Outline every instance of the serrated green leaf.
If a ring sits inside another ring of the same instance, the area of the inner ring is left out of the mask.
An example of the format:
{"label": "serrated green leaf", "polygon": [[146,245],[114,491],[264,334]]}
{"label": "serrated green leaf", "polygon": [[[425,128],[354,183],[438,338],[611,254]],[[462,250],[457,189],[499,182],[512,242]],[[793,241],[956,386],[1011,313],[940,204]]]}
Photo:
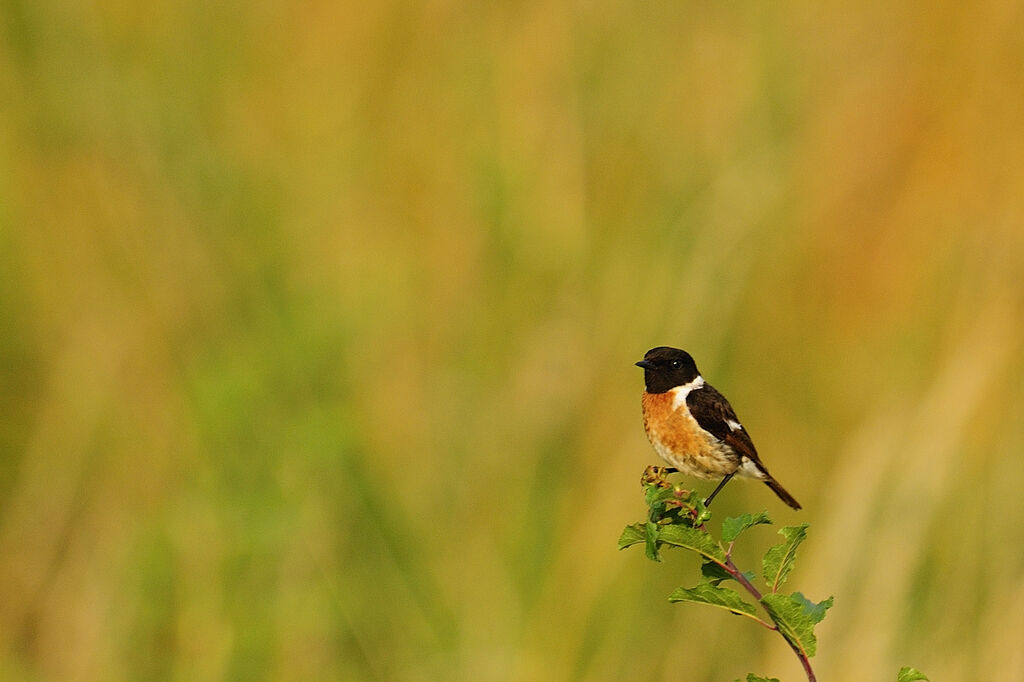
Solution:
{"label": "serrated green leaf", "polygon": [[745,601],[735,592],[731,590],[714,586],[708,583],[701,583],[693,588],[678,588],[669,595],[669,602],[690,602],[706,604],[722,608],[736,614],[756,618],[756,610],[755,606]]}
{"label": "serrated green leaf", "polygon": [[[719,564],[712,561],[705,561],[701,567],[701,571],[703,580],[713,585],[718,586],[723,580],[734,580],[734,577]],[[754,573],[750,571],[741,572],[748,581],[752,581],[757,577]]]}
{"label": "serrated green leaf", "polygon": [[696,499],[691,498],[690,503],[694,508],[696,515],[692,523],[697,526],[704,524],[711,519],[712,515],[711,511],[704,504],[704,500],[697,495]]}
{"label": "serrated green leaf", "polygon": [[648,558],[654,561],[660,561],[660,554],[658,548],[658,538],[660,534],[658,525],[651,522],[644,523],[645,541],[645,553]]}
{"label": "serrated green leaf", "polygon": [[625,527],[618,541],[618,547],[620,550],[645,541],[644,523],[636,523]]}
{"label": "serrated green leaf", "polygon": [[645,501],[649,507],[662,503],[668,500],[681,499],[676,496],[675,487],[663,487],[655,485],[647,485],[645,491]]}
{"label": "serrated green leaf", "polygon": [[661,526],[658,535],[658,541],[662,543],[692,550],[711,560],[721,563],[725,563],[725,556],[724,551],[718,543],[707,533],[699,529],[678,525]]}
{"label": "serrated green leaf", "polygon": [[833,602],[832,597],[819,603],[815,603],[807,598],[800,592],[794,592],[791,596],[802,604],[804,611],[811,619],[815,624],[819,623],[824,619],[827,609],[831,607]]}
{"label": "serrated green leaf", "polygon": [[714,562],[705,560],[701,567],[702,580],[717,587],[722,581],[732,579],[732,577],[721,565]]}
{"label": "serrated green leaf", "polygon": [[649,507],[648,521],[663,524],[680,524],[690,526],[696,525],[689,511],[688,506],[692,504],[691,499],[692,493],[677,486],[667,488],[654,485],[645,487],[645,499]]}
{"label": "serrated green leaf", "polygon": [[732,542],[745,530],[755,525],[768,524],[772,523],[765,510],[754,515],[746,513],[738,517],[728,517],[723,521],[721,534],[723,542]]}
{"label": "serrated green leaf", "polygon": [[764,556],[762,563],[763,573],[765,582],[773,593],[784,583],[792,569],[794,564],[796,550],[806,537],[806,530],[809,525],[805,523],[798,526],[788,526],[779,530],[779,534],[785,537],[786,541],[769,549]]}
{"label": "serrated green leaf", "polygon": [[779,628],[782,634],[807,654],[808,658],[816,654],[816,639],[813,626],[824,618],[825,611],[832,606],[833,598],[831,597],[817,604],[809,601],[801,594],[787,595],[770,592],[762,597],[761,602]]}
{"label": "serrated green leaf", "polygon": [[929,681],[929,678],[923,673],[912,667],[904,667],[899,670],[897,682]]}

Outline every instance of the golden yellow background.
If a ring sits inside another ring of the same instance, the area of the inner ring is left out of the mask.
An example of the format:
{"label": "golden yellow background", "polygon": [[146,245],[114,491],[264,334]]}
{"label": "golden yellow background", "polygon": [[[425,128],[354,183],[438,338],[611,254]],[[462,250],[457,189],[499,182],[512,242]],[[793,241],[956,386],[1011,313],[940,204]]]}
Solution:
{"label": "golden yellow background", "polygon": [[[731,483],[716,503],[716,517],[767,508],[778,523],[812,523],[789,587],[836,604],[818,630],[820,680],[893,680],[900,665],[916,665],[937,680],[1024,680],[1024,9],[1015,2],[500,2],[66,2],[7,0],[0,9],[0,678],[18,680],[219,679],[464,680],[734,680],[750,671],[797,681],[801,669],[781,638],[718,610],[666,602],[671,589],[695,582],[695,560],[673,552],[662,565],[614,548],[621,527],[643,518],[639,473],[656,459],[639,425],[640,370],[632,365],[653,345],[683,346],[735,406],[772,472],[806,507],[792,513],[758,483]],[[737,557],[748,568],[778,536],[755,528]]]}

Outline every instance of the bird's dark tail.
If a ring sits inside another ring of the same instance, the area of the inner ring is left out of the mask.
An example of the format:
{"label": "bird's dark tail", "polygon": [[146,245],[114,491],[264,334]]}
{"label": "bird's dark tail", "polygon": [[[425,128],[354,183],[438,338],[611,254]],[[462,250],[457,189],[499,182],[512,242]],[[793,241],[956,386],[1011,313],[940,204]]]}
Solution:
{"label": "bird's dark tail", "polygon": [[780,499],[793,509],[798,510],[802,508],[795,498],[778,483],[775,479],[768,475],[764,480],[764,482]]}

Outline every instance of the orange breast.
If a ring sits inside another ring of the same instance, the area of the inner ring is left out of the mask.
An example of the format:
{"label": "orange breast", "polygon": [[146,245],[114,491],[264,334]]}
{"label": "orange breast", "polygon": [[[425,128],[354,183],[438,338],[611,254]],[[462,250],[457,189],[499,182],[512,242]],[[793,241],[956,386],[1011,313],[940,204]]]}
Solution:
{"label": "orange breast", "polygon": [[644,392],[642,398],[644,425],[648,438],[654,448],[663,459],[683,473],[702,478],[717,478],[736,471],[740,459],[729,446],[720,442],[698,425],[684,405],[678,409],[673,409],[675,394],[671,392],[653,394]]}

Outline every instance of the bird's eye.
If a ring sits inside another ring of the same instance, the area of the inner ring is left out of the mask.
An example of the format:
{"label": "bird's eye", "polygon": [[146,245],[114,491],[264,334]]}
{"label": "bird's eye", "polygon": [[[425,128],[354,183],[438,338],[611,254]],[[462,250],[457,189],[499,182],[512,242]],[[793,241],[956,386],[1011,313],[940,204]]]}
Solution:
{"label": "bird's eye", "polygon": [[672,369],[677,369],[681,368],[681,364],[682,364],[680,360],[674,360],[670,362]]}

